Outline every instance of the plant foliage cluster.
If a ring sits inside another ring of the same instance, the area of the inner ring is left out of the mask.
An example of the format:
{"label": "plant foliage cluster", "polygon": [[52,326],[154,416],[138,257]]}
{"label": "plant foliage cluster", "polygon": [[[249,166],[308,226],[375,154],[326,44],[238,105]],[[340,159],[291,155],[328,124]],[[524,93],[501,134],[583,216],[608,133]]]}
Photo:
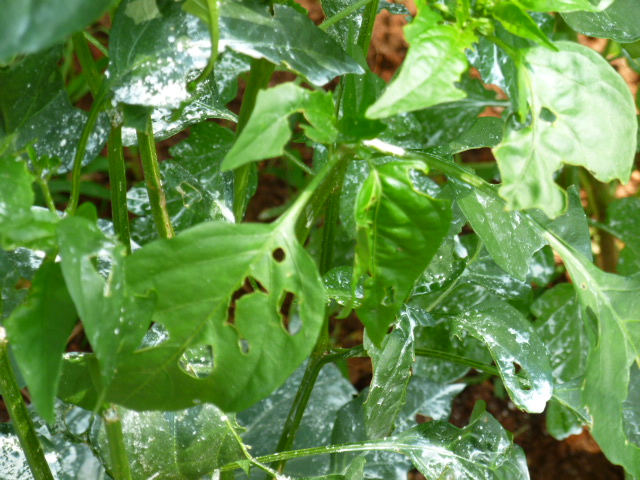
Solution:
{"label": "plant foliage cluster", "polygon": [[[0,307],[0,388],[13,422],[0,428],[2,478],[226,479],[230,478],[403,479],[413,467],[430,479],[529,479],[525,455],[505,429],[478,403],[465,429],[447,423],[453,398],[465,388],[462,380],[472,368],[494,378],[520,410],[546,413],[548,431],[560,440],[587,427],[609,459],[625,468],[629,478],[640,478],[640,205],[637,198],[613,199],[613,189],[630,178],[637,150],[636,105],[628,87],[608,61],[623,56],[632,68],[640,66],[640,3],[633,0],[419,0],[414,18],[402,5],[379,0],[321,0],[326,20],[317,26],[294,1],[220,0],[8,0],[0,17]],[[408,55],[387,86],[366,64],[374,21],[382,9],[407,18]],[[258,162],[272,158],[293,194],[264,224],[242,221],[259,181]],[[329,329],[355,313],[365,327],[364,344],[344,349]],[[346,359],[367,356],[373,361],[371,386],[358,394],[345,377]],[[465,164],[463,151],[491,147],[497,163]],[[81,323],[91,353],[66,353],[68,340]],[[124,147],[140,155],[144,183],[130,183],[132,162],[125,162]],[[604,55],[577,43],[577,33],[608,39]],[[187,131],[170,149],[170,159],[158,163],[156,142]],[[238,116],[228,109],[242,76],[246,84]],[[293,81],[270,87],[275,70],[291,71]],[[106,13],[109,20],[97,39],[87,28]],[[95,173],[108,175],[109,191],[89,178]],[[110,218],[97,218],[101,201],[110,201]],[[90,111],[73,106],[90,92]],[[480,116],[489,106],[502,112],[501,118]],[[18,389],[27,386],[32,404],[27,408]],[[416,424],[418,413],[434,420]],[[70,66],[76,57],[81,75]],[[306,163],[300,151],[313,152]]]}

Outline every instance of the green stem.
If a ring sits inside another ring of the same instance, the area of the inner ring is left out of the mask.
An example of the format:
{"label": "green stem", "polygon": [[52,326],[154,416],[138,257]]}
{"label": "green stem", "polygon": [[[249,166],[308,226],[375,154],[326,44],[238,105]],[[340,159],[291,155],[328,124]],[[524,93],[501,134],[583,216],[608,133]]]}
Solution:
{"label": "green stem", "polygon": [[[276,453],[255,458],[255,461],[263,463],[270,463],[276,461],[287,460],[304,457],[337,453],[389,450],[390,451],[397,451],[397,445],[385,439],[377,441],[336,445],[326,446],[303,449]],[[242,467],[238,464],[234,462],[223,466],[220,470],[223,472],[237,469]],[[411,448],[411,446],[405,446],[405,448]]]}
{"label": "green stem", "polygon": [[166,204],[166,199],[162,184],[152,127],[151,118],[147,118],[146,128],[144,132],[138,131],[137,135],[140,155],[142,162],[144,176],[152,212],[153,219],[160,238],[172,238],[174,234]]}
{"label": "green stem", "polygon": [[[240,110],[238,122],[236,129],[236,139],[245,127],[253,111],[259,91],[267,87],[276,66],[263,59],[252,61],[251,67]],[[237,223],[240,223],[244,217],[247,205],[247,193],[250,174],[253,165],[250,164],[239,167],[234,170],[234,216]]]}
{"label": "green stem", "polygon": [[131,246],[129,222],[126,193],[127,195],[127,186],[126,171],[124,159],[121,132],[121,126],[112,127],[109,137],[108,144],[108,164],[110,184],[111,198],[112,216],[115,232],[119,239],[127,249],[127,253],[131,253]]}
{"label": "green stem", "polygon": [[208,21],[211,44],[211,51],[207,65],[201,73],[189,86],[189,90],[195,90],[196,86],[208,77],[213,71],[218,55],[218,47],[220,35],[219,22],[219,15],[218,0],[206,0],[207,5]]}
{"label": "green stem", "polygon": [[318,27],[323,30],[327,30],[331,26],[340,21],[359,9],[373,1],[374,0],[360,0],[353,4],[329,18],[322,22]]}
{"label": "green stem", "polygon": [[77,208],[79,199],[81,178],[82,162],[84,158],[89,137],[93,131],[97,121],[104,100],[106,96],[106,89],[101,88],[95,98],[86,123],[82,133],[74,159],[71,183],[71,193],[69,202],[65,212],[73,216]]}
{"label": "green stem", "polygon": [[450,353],[432,349],[420,348],[415,348],[415,355],[425,357],[434,358],[465,366],[497,376],[499,376],[499,370],[495,367],[483,363],[478,361]]}
{"label": "green stem", "polygon": [[90,43],[101,52],[104,56],[108,58],[109,56],[108,50],[104,47],[100,41],[88,32],[84,30],[83,34],[86,40]]}
{"label": "green stem", "polygon": [[319,266],[320,274],[325,275],[331,268],[333,260],[333,255],[337,224],[339,220],[341,185],[341,181],[330,195],[326,204],[325,211],[325,215],[323,229],[322,246]]}
{"label": "green stem", "polygon": [[49,189],[47,181],[39,176],[36,176],[36,182],[40,187],[46,204],[48,208],[51,212],[55,213],[57,212],[50,189]]}
{"label": "green stem", "polygon": [[114,480],[130,480],[132,479],[123,436],[121,421],[118,411],[114,405],[109,405],[102,414],[108,441],[112,473]]}
{"label": "green stem", "polygon": [[43,449],[36,435],[34,426],[17,384],[13,370],[10,363],[8,352],[8,342],[5,329],[0,326],[0,390],[13,426],[35,480],[53,480],[53,476],[45,457]]}
{"label": "green stem", "polygon": [[100,89],[101,77],[96,67],[94,59],[88,46],[84,32],[81,31],[76,33],[72,37],[73,45],[84,75],[94,98]]}

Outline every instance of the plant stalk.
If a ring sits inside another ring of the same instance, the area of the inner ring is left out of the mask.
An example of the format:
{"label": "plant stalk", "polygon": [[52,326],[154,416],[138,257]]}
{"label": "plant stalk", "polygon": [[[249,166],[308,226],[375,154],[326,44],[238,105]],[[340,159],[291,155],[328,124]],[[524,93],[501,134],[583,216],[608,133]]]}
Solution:
{"label": "plant stalk", "polygon": [[[241,106],[236,131],[236,139],[240,134],[248,122],[254,109],[257,97],[260,90],[265,89],[268,85],[276,66],[263,59],[252,60],[251,67]],[[240,223],[244,217],[248,201],[247,198],[247,192],[252,164],[241,166],[234,170],[234,215],[236,223]]]}
{"label": "plant stalk", "polygon": [[374,0],[359,0],[359,1],[342,10],[331,17],[327,19],[318,26],[321,29],[326,31],[330,27],[348,16],[366,5]]}
{"label": "plant stalk", "polygon": [[151,118],[147,118],[146,128],[144,132],[138,131],[137,134],[140,155],[142,162],[144,176],[152,212],[153,219],[160,238],[170,238],[174,237],[174,233],[170,218],[166,204],[166,199],[162,184],[152,127]]}
{"label": "plant stalk", "polygon": [[4,327],[0,327],[0,390],[12,423],[30,468],[35,480],[54,480],[53,476],[46,460],[42,446],[36,435],[34,426],[17,384],[13,370],[10,363],[8,352],[8,341]]}
{"label": "plant stalk", "polygon": [[103,411],[102,416],[105,426],[109,447],[112,472],[114,480],[130,480],[132,479],[123,436],[121,421],[118,411],[114,405],[110,405]]}
{"label": "plant stalk", "polygon": [[189,87],[192,91],[213,72],[218,55],[218,47],[220,35],[219,20],[219,11],[218,0],[206,0],[208,17],[208,22],[211,45],[211,51],[208,62],[205,68],[201,73],[194,81],[190,83]]}
{"label": "plant stalk", "polygon": [[106,89],[102,87],[96,95],[86,123],[82,133],[74,159],[71,183],[71,193],[69,202],[66,211],[68,214],[73,215],[77,209],[80,193],[82,162],[84,158],[89,137],[93,131],[95,126],[104,100],[106,96]]}
{"label": "plant stalk", "polygon": [[72,35],[72,42],[79,62],[88,85],[95,100],[95,97],[99,91],[101,83],[101,78],[95,64],[95,62],[87,43],[84,32],[80,31]]}
{"label": "plant stalk", "polygon": [[122,126],[112,127],[109,137],[108,144],[108,164],[110,184],[112,215],[115,233],[126,248],[128,254],[131,254],[131,246],[129,222],[126,193],[127,195],[127,186],[126,171],[123,153],[122,138],[121,134]]}

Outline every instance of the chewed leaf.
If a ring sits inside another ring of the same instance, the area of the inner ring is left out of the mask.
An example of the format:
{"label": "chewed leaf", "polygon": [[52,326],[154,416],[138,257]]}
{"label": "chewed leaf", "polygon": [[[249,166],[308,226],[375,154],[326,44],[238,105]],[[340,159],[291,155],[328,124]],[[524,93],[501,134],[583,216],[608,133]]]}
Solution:
{"label": "chewed leaf", "polygon": [[454,321],[458,328],[468,331],[473,336],[486,344],[499,369],[502,380],[513,401],[518,407],[533,413],[542,412],[552,393],[552,380],[551,369],[544,345],[531,325],[518,310],[506,303],[498,302],[489,302],[483,304],[478,308],[456,317]]}
{"label": "chewed leaf", "polygon": [[125,284],[125,250],[123,246],[116,244],[102,232],[94,222],[78,216],[69,216],[61,221],[58,228],[58,240],[60,248],[61,266],[64,279],[88,338],[100,364],[100,372],[105,386],[110,382],[115,373],[118,362],[128,355],[138,346],[149,326],[151,310],[154,303],[154,296],[137,296]]}
{"label": "chewed leaf", "polygon": [[463,99],[467,95],[454,85],[469,66],[464,52],[476,39],[472,32],[460,29],[457,25],[439,25],[442,16],[426,7],[421,8],[412,23],[404,28],[405,36],[410,46],[406,60],[403,64],[398,75],[387,88],[383,94],[367,111],[367,116],[372,119],[388,117],[399,113],[418,110],[442,103]]}
{"label": "chewed leaf", "polygon": [[[141,295],[153,290],[158,300],[151,319],[167,328],[168,339],[156,346],[139,349],[120,366],[107,394],[108,400],[133,409],[175,410],[189,407],[201,402],[211,402],[226,411],[240,411],[268,395],[288,377],[311,352],[324,318],[324,289],[313,261],[289,230],[276,224],[236,224],[205,222],[179,234],[173,239],[153,242],[127,257],[127,285]],[[186,349],[198,348],[204,345],[210,348],[213,358],[204,377],[187,368],[181,358]],[[296,324],[286,310],[296,308],[301,322]],[[79,368],[91,359],[83,357],[74,364]],[[70,398],[77,393],[67,391]]]}
{"label": "chewed leaf", "polygon": [[624,182],[629,179],[636,151],[637,123],[633,98],[625,82],[598,53],[584,46],[567,42],[557,42],[558,52],[553,52],[539,47],[526,50],[523,58],[524,64],[519,73],[528,87],[532,117],[530,125],[519,129],[509,126],[502,142],[494,151],[503,181],[500,193],[511,209],[539,208],[552,218],[559,216],[566,207],[564,192],[554,183],[553,174],[564,164],[585,166],[599,181],[608,182],[617,178]]}

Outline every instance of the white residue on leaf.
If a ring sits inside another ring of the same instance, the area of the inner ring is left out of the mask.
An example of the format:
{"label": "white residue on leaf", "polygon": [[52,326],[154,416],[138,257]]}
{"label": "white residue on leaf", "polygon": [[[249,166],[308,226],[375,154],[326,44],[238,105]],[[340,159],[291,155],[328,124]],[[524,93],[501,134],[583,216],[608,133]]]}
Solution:
{"label": "white residue on leaf", "polygon": [[363,143],[367,146],[371,147],[382,152],[398,156],[404,156],[406,153],[405,149],[401,147],[389,144],[379,139],[373,139],[371,140],[365,140]]}

